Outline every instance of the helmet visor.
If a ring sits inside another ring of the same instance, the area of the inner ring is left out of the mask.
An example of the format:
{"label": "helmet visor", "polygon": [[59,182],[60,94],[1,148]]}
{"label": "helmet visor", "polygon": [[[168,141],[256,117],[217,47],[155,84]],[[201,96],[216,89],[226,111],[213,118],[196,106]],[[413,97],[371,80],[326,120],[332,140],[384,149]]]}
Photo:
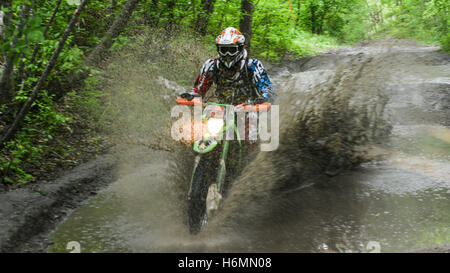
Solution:
{"label": "helmet visor", "polygon": [[221,56],[225,56],[227,55],[232,56],[236,55],[239,51],[239,50],[237,46],[219,46],[218,49],[219,53]]}

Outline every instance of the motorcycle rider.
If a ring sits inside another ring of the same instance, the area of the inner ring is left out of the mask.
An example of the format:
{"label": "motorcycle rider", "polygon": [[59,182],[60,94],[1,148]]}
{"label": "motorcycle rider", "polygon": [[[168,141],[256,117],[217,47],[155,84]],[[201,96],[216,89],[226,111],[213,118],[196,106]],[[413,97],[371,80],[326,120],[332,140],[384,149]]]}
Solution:
{"label": "motorcycle rider", "polygon": [[[202,67],[192,90],[188,93],[179,94],[181,98],[191,100],[195,97],[204,97],[214,82],[216,85],[215,95],[219,103],[235,105],[246,104],[259,104],[272,101],[274,97],[273,87],[262,64],[258,60],[248,58],[246,49],[244,49],[245,36],[238,30],[229,26],[216,39],[218,57],[207,60]],[[194,234],[201,230],[205,213],[209,217],[219,206],[222,194],[226,194],[234,179],[241,172],[245,162],[253,156],[252,150],[256,149],[256,139],[249,139],[250,132],[256,132],[257,128],[254,123],[238,129],[240,138],[245,140],[246,145],[241,145],[241,142],[225,142],[224,149],[214,149],[208,152],[196,156],[189,192],[188,209],[190,231]],[[237,120],[237,126],[248,123],[244,121],[259,117],[256,111],[243,112],[232,118]],[[229,126],[224,134],[228,137],[228,132],[234,133],[235,126]],[[225,107],[222,114],[231,109],[236,110],[236,107]],[[195,141],[206,147],[201,138]],[[224,185],[219,190],[222,180]],[[218,177],[216,185],[214,177]]]}
{"label": "motorcycle rider", "polygon": [[233,27],[227,27],[216,39],[216,45],[219,56],[206,61],[200,71],[193,88],[190,93],[183,93],[180,97],[190,100],[196,97],[204,97],[214,82],[216,85],[216,95],[221,103],[234,104],[250,103],[257,104],[265,102],[272,102],[274,98],[274,93],[272,84],[260,60],[248,58],[247,52],[244,47],[245,37],[240,31]]}

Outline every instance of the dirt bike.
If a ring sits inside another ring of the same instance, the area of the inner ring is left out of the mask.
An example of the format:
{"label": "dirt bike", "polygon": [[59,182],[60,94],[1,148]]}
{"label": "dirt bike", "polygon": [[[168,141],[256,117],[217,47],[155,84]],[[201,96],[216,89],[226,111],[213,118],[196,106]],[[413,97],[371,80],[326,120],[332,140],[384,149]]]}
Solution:
{"label": "dirt bike", "polygon": [[[191,234],[197,234],[207,224],[208,219],[212,218],[220,206],[226,189],[230,186],[228,182],[230,178],[227,174],[232,169],[234,174],[239,173],[242,166],[242,153],[245,140],[240,138],[238,129],[236,125],[236,113],[242,111],[247,113],[249,112],[268,111],[271,105],[267,102],[255,105],[249,104],[242,104],[235,106],[231,104],[210,103],[202,103],[199,97],[189,98],[178,97],[177,104],[186,105],[199,105],[203,107],[202,116],[202,124],[205,129],[201,137],[193,142],[193,149],[196,154],[187,196],[187,209],[189,229]],[[234,160],[229,160],[230,144],[234,152],[232,154]],[[237,139],[232,145],[229,141]],[[236,138],[232,134],[236,133]]]}

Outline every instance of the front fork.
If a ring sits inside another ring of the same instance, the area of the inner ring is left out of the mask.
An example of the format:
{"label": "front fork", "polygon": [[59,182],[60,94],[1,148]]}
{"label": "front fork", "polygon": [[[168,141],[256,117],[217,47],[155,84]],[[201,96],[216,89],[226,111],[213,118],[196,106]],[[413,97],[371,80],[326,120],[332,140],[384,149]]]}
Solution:
{"label": "front fork", "polygon": [[[223,141],[223,148],[219,160],[218,172],[217,174],[216,183],[213,183],[209,186],[207,198],[207,202],[211,203],[213,205],[207,205],[207,210],[213,210],[217,209],[221,199],[222,195],[223,188],[226,176],[227,160],[230,147],[230,143],[228,139],[233,139],[230,134],[236,133],[237,138],[239,146],[239,150],[238,161],[237,165],[239,170],[240,170],[242,162],[242,145],[237,128],[234,123],[232,125],[227,127],[225,131],[226,137]],[[194,175],[201,158],[201,154],[199,154],[195,157],[195,161],[188,192],[188,198],[190,198],[191,191]]]}
{"label": "front fork", "polygon": [[[221,155],[219,160],[218,173],[216,181],[217,186],[217,190],[220,192],[222,186],[225,179],[226,173],[226,162],[228,154],[229,148],[229,141],[224,141],[223,143],[223,147]],[[201,154],[197,154],[194,161],[194,165],[190,181],[188,193],[188,198],[190,198],[191,191],[195,173],[202,156]],[[239,156],[239,160],[240,162],[241,155],[240,153]]]}
{"label": "front fork", "polygon": [[226,161],[228,153],[229,147],[229,141],[224,141],[223,146],[223,148],[219,162],[218,172],[217,179],[216,184],[217,182],[217,187],[219,192],[221,191],[221,187],[225,179],[226,171]]}
{"label": "front fork", "polygon": [[211,218],[219,208],[222,200],[222,188],[225,180],[226,172],[226,162],[228,154],[229,146],[229,141],[223,141],[223,147],[221,155],[219,161],[218,171],[216,183],[214,183],[209,186],[206,201],[206,212],[207,218]]}
{"label": "front fork", "polygon": [[194,178],[194,177],[196,170],[201,158],[201,154],[197,154],[195,158],[194,165],[190,181],[188,193],[188,199],[192,198],[191,197],[192,186]]}

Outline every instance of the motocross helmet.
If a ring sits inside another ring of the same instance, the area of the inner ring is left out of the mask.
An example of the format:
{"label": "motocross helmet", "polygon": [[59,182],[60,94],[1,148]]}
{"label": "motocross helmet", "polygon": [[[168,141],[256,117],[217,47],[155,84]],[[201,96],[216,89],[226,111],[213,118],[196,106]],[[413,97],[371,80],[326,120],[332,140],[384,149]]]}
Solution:
{"label": "motocross helmet", "polygon": [[216,39],[216,44],[219,55],[219,61],[224,64],[228,68],[230,68],[244,57],[245,53],[244,47],[245,37],[240,31],[233,27],[229,27],[224,30],[221,33]]}

